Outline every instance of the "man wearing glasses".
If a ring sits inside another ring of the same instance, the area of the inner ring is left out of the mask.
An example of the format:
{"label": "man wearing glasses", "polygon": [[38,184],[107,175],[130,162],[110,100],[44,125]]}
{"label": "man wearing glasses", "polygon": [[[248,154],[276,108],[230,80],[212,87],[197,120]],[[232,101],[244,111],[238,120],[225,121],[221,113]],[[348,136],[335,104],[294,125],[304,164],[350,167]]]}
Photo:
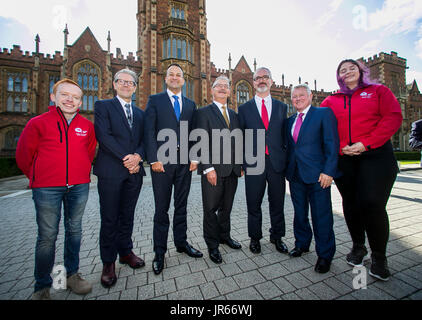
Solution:
{"label": "man wearing glasses", "polygon": [[96,101],[95,106],[95,131],[99,144],[99,149],[93,172],[98,178],[98,190],[100,201],[101,224],[100,231],[100,253],[103,264],[101,283],[106,288],[113,286],[117,280],[115,269],[115,261],[118,254],[120,263],[127,264],[133,269],[145,266],[144,261],[133,253],[132,233],[135,208],[137,203],[145,174],[142,163],[145,156],[143,145],[144,119],[144,112],[132,103],[132,95],[136,90],[137,74],[128,69],[123,69],[115,74],[113,86],[117,93],[116,97],[110,100]]}
{"label": "man wearing glasses", "polygon": [[257,156],[258,149],[257,142],[257,130],[265,130],[265,149],[261,148],[265,154],[265,169],[263,173],[258,175],[248,174],[248,164],[244,164],[246,173],[245,178],[246,195],[248,215],[248,232],[250,239],[250,251],[256,254],[261,252],[260,238],[262,240],[262,211],[261,206],[267,184],[268,189],[269,212],[271,221],[270,236],[271,243],[275,244],[276,250],[282,253],[288,253],[288,249],[281,238],[285,236],[285,225],[284,210],[286,154],[285,121],[287,114],[287,105],[271,97],[270,90],[273,83],[270,69],[264,68],[258,68],[254,75],[254,86],[256,93],[254,98],[239,107],[239,115],[240,125],[243,130],[252,129],[254,133],[253,146],[253,156]]}

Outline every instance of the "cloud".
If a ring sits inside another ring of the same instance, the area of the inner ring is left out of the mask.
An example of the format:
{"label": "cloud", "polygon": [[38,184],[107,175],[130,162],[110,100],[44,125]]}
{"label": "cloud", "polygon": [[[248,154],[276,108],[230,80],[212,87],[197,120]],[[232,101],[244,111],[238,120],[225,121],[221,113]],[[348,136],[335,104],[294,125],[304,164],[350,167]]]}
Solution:
{"label": "cloud", "polygon": [[414,79],[417,82],[419,90],[422,90],[422,72],[413,70],[408,70],[406,76],[406,83],[409,84],[413,83]]}
{"label": "cloud", "polygon": [[321,30],[336,14],[336,13],[343,2],[345,0],[332,0],[329,5],[329,7],[328,11],[321,16],[317,21],[316,23],[317,29]]}
{"label": "cloud", "polygon": [[422,18],[422,1],[418,0],[386,0],[381,9],[376,10],[374,13],[369,14],[369,31],[382,29],[386,33],[390,33],[392,32],[396,34],[409,32],[417,29],[419,22]]}
{"label": "cloud", "polygon": [[355,57],[357,58],[364,57],[364,58],[372,56],[376,53],[378,53],[379,47],[382,41],[381,39],[373,39],[375,40],[371,40],[355,51],[350,54],[351,57]]}

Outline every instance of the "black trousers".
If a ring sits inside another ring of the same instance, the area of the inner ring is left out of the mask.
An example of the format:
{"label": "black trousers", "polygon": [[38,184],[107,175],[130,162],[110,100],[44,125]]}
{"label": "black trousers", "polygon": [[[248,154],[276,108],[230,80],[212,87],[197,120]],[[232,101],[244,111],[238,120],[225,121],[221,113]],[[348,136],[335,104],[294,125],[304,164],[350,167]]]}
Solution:
{"label": "black trousers", "polygon": [[271,163],[269,156],[265,156],[265,171],[260,175],[245,175],[245,183],[248,217],[248,236],[256,241],[262,239],[262,211],[261,207],[266,188],[268,183],[268,192],[269,210],[271,226],[270,233],[270,239],[277,240],[285,236],[285,223],[284,210],[285,188],[285,177],[284,173],[280,173],[275,171]]}
{"label": "black trousers", "polygon": [[335,180],[337,187],[341,194],[343,201],[343,210],[345,219],[354,244],[365,244],[365,233],[366,233],[371,250],[374,253],[385,255],[389,234],[389,222],[386,207],[393,185],[397,176],[398,170],[397,162],[393,153],[391,142],[390,141],[381,147],[376,149],[365,152],[359,156],[341,156],[339,160],[339,169],[343,174],[343,176]]}
{"label": "black trousers", "polygon": [[170,207],[172,191],[174,185],[174,205],[173,228],[173,239],[176,247],[182,247],[186,245],[187,241],[187,203],[190,190],[191,180],[192,174],[189,170],[189,165],[170,164],[165,166],[165,173],[158,173],[151,171],[153,189],[155,204],[155,210],[153,231],[154,251],[157,254],[164,254],[167,250],[168,233],[170,225],[169,216],[168,212]]}
{"label": "black trousers", "polygon": [[204,213],[203,225],[204,239],[209,249],[217,249],[221,240],[226,240],[230,238],[230,214],[232,209],[234,198],[238,183],[238,177],[233,172],[228,177],[221,177],[217,176],[217,186],[212,186],[208,181],[206,175],[202,175],[201,179],[203,207]]}
{"label": "black trousers", "polygon": [[134,215],[136,206],[143,182],[143,178],[140,174],[131,175],[125,179],[110,179],[98,178],[98,189],[100,204],[101,223],[100,234],[100,254],[103,263],[111,263],[115,261],[118,255],[124,256],[130,253],[133,247],[132,236],[134,220]]}

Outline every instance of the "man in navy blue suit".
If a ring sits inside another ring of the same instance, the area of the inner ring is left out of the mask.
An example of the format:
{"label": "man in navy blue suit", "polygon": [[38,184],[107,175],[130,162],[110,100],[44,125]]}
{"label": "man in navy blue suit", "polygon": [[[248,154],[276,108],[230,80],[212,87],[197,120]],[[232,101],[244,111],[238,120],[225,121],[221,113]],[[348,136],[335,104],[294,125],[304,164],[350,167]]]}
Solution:
{"label": "man in navy blue suit", "polygon": [[[168,69],[165,80],[167,87],[166,91],[149,97],[146,110],[145,137],[147,159],[151,166],[151,173],[155,204],[153,235],[155,257],[153,261],[153,270],[156,275],[160,274],[164,267],[164,259],[167,248],[168,232],[170,224],[168,215],[173,187],[174,185],[174,202],[173,235],[176,248],[179,253],[183,252],[192,257],[198,258],[203,256],[201,252],[191,246],[187,241],[187,201],[190,189],[192,172],[197,170],[198,163],[183,164],[181,160],[183,156],[180,152],[181,137],[180,132],[182,121],[188,124],[188,135],[193,128],[196,110],[195,103],[182,95],[182,88],[185,82],[182,68],[176,64],[171,64]],[[157,152],[166,141],[157,141],[158,132],[164,129],[171,129],[177,136],[177,163],[164,164],[158,157]],[[188,143],[186,140],[181,143]]]}
{"label": "man in navy blue suit", "polygon": [[289,181],[291,196],[294,207],[294,224],[295,248],[289,253],[291,257],[298,257],[309,250],[312,238],[312,230],[308,218],[309,204],[311,208],[313,231],[315,235],[316,251],[318,258],[315,268],[316,273],[328,273],[335,251],[335,238],[333,228],[333,219],[331,199],[331,185],[334,177],[336,177],[339,148],[339,141],[336,118],[330,108],[318,108],[311,106],[312,94],[307,84],[294,86],[291,95],[293,104],[297,111],[295,115],[291,116],[287,121],[288,151],[288,162],[286,176]]}
{"label": "man in navy blue suit", "polygon": [[287,105],[271,97],[270,90],[273,83],[270,69],[264,68],[258,68],[254,75],[254,87],[257,93],[253,99],[240,106],[238,111],[240,123],[242,130],[253,130],[253,156],[257,156],[258,149],[257,140],[257,130],[265,130],[265,171],[258,175],[247,173],[251,164],[244,164],[246,173],[245,177],[248,218],[248,234],[251,239],[249,248],[252,253],[261,253],[260,239],[262,239],[262,211],[261,206],[267,183],[268,189],[269,211],[271,220],[270,241],[275,244],[276,249],[282,253],[288,253],[288,249],[282,239],[285,235],[284,200],[285,194],[285,171],[286,155],[285,122],[287,115]]}
{"label": "man in navy blue suit", "polygon": [[98,190],[100,202],[101,223],[100,236],[100,251],[103,267],[101,282],[103,286],[108,288],[116,284],[115,262],[118,253],[120,263],[127,264],[132,268],[139,268],[145,265],[144,261],[132,252],[133,244],[131,237],[133,229],[134,212],[140,192],[145,174],[142,163],[145,156],[143,145],[144,123],[144,112],[132,103],[132,96],[136,89],[137,81],[137,74],[130,70],[124,69],[116,73],[113,84],[118,96],[110,100],[96,101],[95,106],[95,131],[99,144],[99,149],[93,172],[98,178]]}

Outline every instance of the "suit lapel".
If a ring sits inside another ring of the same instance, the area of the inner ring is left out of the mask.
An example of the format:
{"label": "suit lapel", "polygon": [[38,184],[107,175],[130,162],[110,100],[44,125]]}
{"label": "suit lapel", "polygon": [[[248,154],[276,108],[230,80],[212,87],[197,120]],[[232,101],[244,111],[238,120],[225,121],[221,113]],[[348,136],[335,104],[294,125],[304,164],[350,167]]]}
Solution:
{"label": "suit lapel", "polygon": [[[172,102],[166,90],[164,93],[163,91],[163,101],[165,101],[166,107],[171,114],[175,121],[178,121],[176,116]],[[182,110],[183,112],[183,109]]]}
{"label": "suit lapel", "polygon": [[215,116],[219,119],[222,125],[226,128],[228,128],[225,120],[219,108],[213,103],[212,106],[212,111],[213,111]]}
{"label": "suit lapel", "polygon": [[271,115],[269,123],[269,128],[271,127],[271,123],[277,118],[277,113],[281,111],[280,110],[279,106],[276,101],[276,100],[272,98],[272,106]]}
{"label": "suit lapel", "polygon": [[292,131],[293,124],[297,116],[297,114],[295,114],[289,118],[288,121],[288,126],[287,128],[288,136],[292,143],[295,144],[294,140],[293,139],[291,131]]}
{"label": "suit lapel", "polygon": [[256,120],[259,124],[259,126],[263,129],[265,129],[264,122],[263,124],[262,118],[259,113],[258,108],[256,104],[255,98],[250,101],[252,102],[251,105],[251,113]]}
{"label": "suit lapel", "polygon": [[112,99],[112,103],[115,108],[117,113],[121,115],[120,116],[126,128],[131,132],[133,130],[131,130],[125,113],[124,112],[121,104],[117,97],[116,97]]}

